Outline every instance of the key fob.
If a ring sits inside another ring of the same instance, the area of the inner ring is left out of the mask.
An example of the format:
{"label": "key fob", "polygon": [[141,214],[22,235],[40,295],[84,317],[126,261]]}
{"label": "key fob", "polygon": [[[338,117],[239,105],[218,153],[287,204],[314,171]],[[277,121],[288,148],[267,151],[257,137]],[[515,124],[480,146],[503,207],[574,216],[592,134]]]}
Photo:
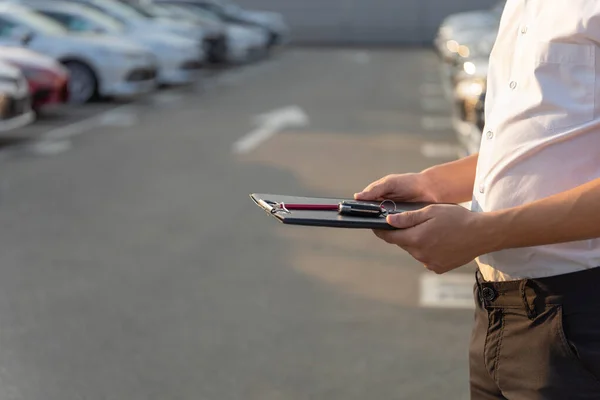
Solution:
{"label": "key fob", "polygon": [[353,216],[366,217],[381,217],[384,213],[385,210],[379,205],[360,202],[350,201],[344,201],[339,203],[338,212],[341,215]]}

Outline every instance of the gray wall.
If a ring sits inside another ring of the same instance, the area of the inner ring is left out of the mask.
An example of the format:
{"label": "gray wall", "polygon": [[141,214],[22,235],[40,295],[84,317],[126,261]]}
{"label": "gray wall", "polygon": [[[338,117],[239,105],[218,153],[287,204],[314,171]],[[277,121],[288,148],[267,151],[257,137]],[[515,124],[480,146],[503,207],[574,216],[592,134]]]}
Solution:
{"label": "gray wall", "polygon": [[368,45],[381,44],[430,44],[441,21],[448,14],[461,11],[488,8],[497,0],[237,0],[238,4],[250,8],[277,11],[282,13],[293,30],[294,42],[322,44],[364,44]]}

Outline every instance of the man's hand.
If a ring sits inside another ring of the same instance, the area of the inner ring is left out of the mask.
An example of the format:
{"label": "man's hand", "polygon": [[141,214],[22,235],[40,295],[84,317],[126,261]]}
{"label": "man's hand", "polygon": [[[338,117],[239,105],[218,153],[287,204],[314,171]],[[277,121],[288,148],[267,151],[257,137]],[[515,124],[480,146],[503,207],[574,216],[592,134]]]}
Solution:
{"label": "man's hand", "polygon": [[409,173],[405,174],[400,174],[388,175],[370,184],[361,192],[354,195],[355,200],[376,201],[391,200],[401,202],[436,202],[436,197],[433,191],[435,187],[424,174],[416,173]]}
{"label": "man's hand", "polygon": [[390,231],[378,230],[374,233],[380,238],[388,243],[397,245],[405,250],[417,260],[424,264],[426,268],[438,274],[442,274],[467,264],[479,256],[492,250],[494,245],[486,234],[486,223],[484,214],[471,212],[459,205],[449,205],[435,204],[416,211],[405,212],[387,216],[387,222],[400,230]]}

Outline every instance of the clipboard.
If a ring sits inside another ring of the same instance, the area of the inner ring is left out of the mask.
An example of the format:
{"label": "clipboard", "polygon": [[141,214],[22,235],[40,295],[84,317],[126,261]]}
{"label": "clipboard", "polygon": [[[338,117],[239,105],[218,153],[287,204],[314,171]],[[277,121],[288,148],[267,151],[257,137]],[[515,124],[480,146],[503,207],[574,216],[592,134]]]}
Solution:
{"label": "clipboard", "polygon": [[[392,230],[398,229],[388,224],[384,216],[378,217],[369,217],[340,215],[337,211],[331,210],[324,211],[318,210],[294,210],[285,212],[277,205],[286,204],[322,204],[336,206],[343,201],[354,201],[354,199],[315,197],[290,196],[286,195],[253,193],[250,196],[257,206],[264,210],[267,214],[275,218],[282,224],[318,227],[342,228],[351,229],[369,229]],[[429,203],[395,203],[394,213],[417,210],[430,205]],[[366,204],[381,205],[383,202],[362,202]]]}

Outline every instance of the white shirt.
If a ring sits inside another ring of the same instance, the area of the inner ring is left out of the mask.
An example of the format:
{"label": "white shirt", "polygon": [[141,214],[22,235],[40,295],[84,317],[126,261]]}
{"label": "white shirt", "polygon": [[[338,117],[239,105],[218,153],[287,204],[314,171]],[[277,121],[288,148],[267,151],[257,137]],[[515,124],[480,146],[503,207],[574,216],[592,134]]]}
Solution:
{"label": "white shirt", "polygon": [[[500,24],[498,37],[490,57],[485,115],[486,125],[483,132],[471,210],[485,212],[515,207],[577,187],[600,177],[600,0],[508,0]],[[505,250],[481,256],[477,260],[485,280],[501,281],[550,276],[578,271],[600,266],[600,239],[545,246]]]}

